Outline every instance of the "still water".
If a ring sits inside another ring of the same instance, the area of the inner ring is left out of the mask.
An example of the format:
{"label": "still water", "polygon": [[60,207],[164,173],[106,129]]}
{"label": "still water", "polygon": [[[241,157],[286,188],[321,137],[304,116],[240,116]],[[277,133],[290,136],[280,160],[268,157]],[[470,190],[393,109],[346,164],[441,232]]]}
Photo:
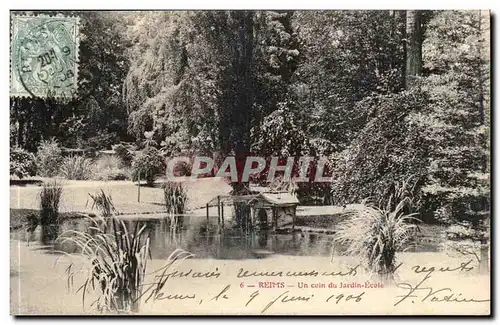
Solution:
{"label": "still water", "polygon": [[[141,226],[145,224],[151,243],[151,254],[153,259],[166,259],[174,249],[181,248],[194,254],[197,258],[238,259],[264,258],[272,254],[318,256],[331,256],[333,249],[333,236],[309,232],[300,232],[285,234],[276,234],[268,230],[260,230],[249,232],[236,227],[229,226],[224,229],[218,229],[217,220],[210,220],[207,232],[207,221],[203,218],[185,216],[182,220],[178,220],[177,227],[171,227],[170,218],[132,219],[128,218],[123,219],[129,229],[133,229],[138,221]],[[39,225],[30,232],[24,229],[12,231],[11,238],[37,244],[49,251],[63,251],[69,253],[77,253],[78,249],[75,245],[69,242],[62,244],[55,239],[65,231],[72,230],[82,231],[92,234],[91,226],[93,222],[84,218],[65,219],[61,224]],[[437,251],[437,246],[421,245],[410,245],[409,251]]]}

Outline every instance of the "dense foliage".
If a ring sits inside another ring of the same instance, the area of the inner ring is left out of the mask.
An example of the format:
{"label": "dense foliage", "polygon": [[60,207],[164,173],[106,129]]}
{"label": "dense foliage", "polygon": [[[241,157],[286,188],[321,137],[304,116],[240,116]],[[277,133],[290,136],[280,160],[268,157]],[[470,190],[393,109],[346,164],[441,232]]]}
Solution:
{"label": "dense foliage", "polygon": [[[440,221],[482,230],[489,215],[489,106],[489,15],[477,11],[252,11],[76,12],[82,19],[79,97],[69,102],[11,98],[11,144],[36,153],[40,176],[54,176],[62,160],[54,145],[44,141],[55,137],[62,147],[114,149],[123,165],[108,168],[111,174],[131,165],[134,180],[142,172],[141,178],[152,184],[157,174],[164,174],[164,159],[175,155],[200,153],[216,157],[219,162],[228,155],[243,157],[248,155],[277,156],[282,159],[303,155],[328,156],[334,177],[332,184],[292,184],[302,202],[336,204],[369,202],[380,207],[392,196],[398,183],[408,182],[414,202],[413,208],[425,221]],[[237,182],[233,187],[237,190],[246,188]],[[30,173],[18,167],[20,174]]]}
{"label": "dense foliage", "polygon": [[490,117],[489,80],[489,38],[486,33],[489,29],[489,17],[477,12],[453,11],[442,11],[429,22],[427,36],[423,44],[424,66],[430,73],[423,83],[428,99],[425,111],[414,116],[414,122],[423,126],[423,133],[430,151],[427,180],[423,191],[427,198],[434,203],[431,207],[438,219],[445,222],[479,230],[472,238],[481,238],[486,234],[487,218],[489,214],[490,194],[489,171],[489,121]]}
{"label": "dense foliage", "polygon": [[67,179],[74,180],[85,180],[90,179],[93,172],[93,167],[91,159],[80,156],[70,156],[64,158],[60,167],[59,166],[60,175]]}
{"label": "dense foliage", "polygon": [[62,150],[59,144],[55,139],[50,139],[52,140],[42,141],[38,147],[36,158],[38,173],[40,176],[51,177],[57,176],[59,173],[59,169],[63,160]]}
{"label": "dense foliage", "polygon": [[34,154],[27,151],[23,149],[18,147],[10,148],[10,175],[15,175],[21,179],[25,177],[32,176],[36,175],[36,163]]}

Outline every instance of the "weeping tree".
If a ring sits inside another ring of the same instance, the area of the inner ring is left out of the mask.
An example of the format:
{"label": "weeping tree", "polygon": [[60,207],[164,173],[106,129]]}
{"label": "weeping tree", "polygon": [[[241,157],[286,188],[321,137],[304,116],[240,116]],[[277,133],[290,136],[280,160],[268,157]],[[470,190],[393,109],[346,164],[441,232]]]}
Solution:
{"label": "weeping tree", "polygon": [[[145,131],[153,133],[155,139],[166,152],[171,155],[187,152],[220,153],[221,158],[234,154],[239,162],[243,162],[250,152],[251,142],[251,125],[259,125],[264,116],[274,111],[283,98],[294,68],[295,44],[290,38],[293,33],[291,25],[292,12],[228,11],[199,11],[195,12],[163,12],[131,14],[129,36],[136,45],[130,51],[131,66],[124,85],[124,98],[129,114],[129,132],[141,140]],[[245,186],[238,181],[232,185],[237,193]]]}

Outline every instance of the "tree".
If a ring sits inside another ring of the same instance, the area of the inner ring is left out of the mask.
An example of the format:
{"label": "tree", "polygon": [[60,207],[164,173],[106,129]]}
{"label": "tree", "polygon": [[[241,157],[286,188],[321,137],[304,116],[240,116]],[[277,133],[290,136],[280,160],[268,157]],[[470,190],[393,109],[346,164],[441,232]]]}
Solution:
{"label": "tree", "polygon": [[328,145],[327,152],[339,152],[346,148],[358,132],[365,126],[373,112],[357,104],[367,97],[396,92],[401,89],[401,74],[404,66],[403,35],[401,27],[404,23],[400,15],[394,15],[389,11],[302,11],[296,13],[293,24],[299,39],[300,62],[293,78],[291,89],[297,102],[304,126],[307,130],[307,134],[316,141]]}
{"label": "tree", "polygon": [[406,51],[406,63],[405,84],[406,88],[411,87],[415,76],[420,76],[422,71],[422,29],[421,12],[417,10],[408,10],[406,13],[406,36],[407,40]]}
{"label": "tree", "polygon": [[[292,11],[258,11],[255,16],[255,53],[254,57],[255,75],[255,122],[253,127],[256,131],[265,118],[280,107],[281,103],[292,100],[290,93],[290,87],[297,68],[300,63],[301,57],[301,53],[299,49],[299,39],[298,34],[293,24],[296,17],[296,13]],[[251,140],[260,140],[254,138]]]}
{"label": "tree", "polygon": [[[129,31],[130,40],[136,44],[130,52],[131,67],[125,82],[125,98],[129,112],[129,129],[138,139],[142,138],[145,131],[153,132],[155,138],[170,155],[184,150],[221,153],[222,158],[230,154],[236,155],[238,160],[244,161],[253,142],[251,130],[253,124],[257,131],[264,118],[277,109],[279,103],[287,100],[288,85],[296,65],[295,58],[298,54],[291,25],[292,12],[201,11],[197,12],[171,12],[136,14]],[[163,34],[157,34],[158,29],[165,30]]]}
{"label": "tree", "polygon": [[[121,87],[125,73],[128,69],[125,53],[126,43],[123,37],[123,26],[122,21],[118,13],[104,12],[75,12],[68,13],[81,16],[78,91],[77,96],[70,100],[65,100],[22,98],[11,98],[10,103],[11,111],[11,143],[25,148],[34,152],[40,142],[55,136],[63,146],[71,147],[80,146],[92,146],[105,147],[118,139],[127,139],[125,111],[121,99]],[[57,14],[57,12],[43,12],[47,14]]]}
{"label": "tree", "polygon": [[[243,152],[248,152],[249,144],[249,135],[253,106],[253,74],[252,69],[253,37],[252,12],[214,12],[160,12],[141,14],[133,20],[134,24],[130,29],[130,37],[137,44],[131,53],[132,65],[125,82],[125,96],[129,112],[130,132],[140,139],[146,130],[153,132],[156,140],[170,152],[191,148],[195,150],[220,150],[226,153],[236,149]],[[206,143],[203,138],[210,138],[210,143]],[[161,35],[158,30],[166,31]]]}
{"label": "tree", "polygon": [[423,190],[437,218],[444,222],[474,230],[466,235],[477,239],[485,234],[485,223],[489,218],[489,174],[487,161],[489,156],[489,122],[485,119],[484,111],[489,109],[488,93],[489,67],[489,55],[485,53],[483,28],[490,23],[476,11],[441,11],[430,21],[423,47],[424,66],[430,73],[422,83],[424,91],[428,94],[429,102],[422,114],[416,114],[412,120],[424,126],[426,143],[430,150],[430,157],[427,182]]}

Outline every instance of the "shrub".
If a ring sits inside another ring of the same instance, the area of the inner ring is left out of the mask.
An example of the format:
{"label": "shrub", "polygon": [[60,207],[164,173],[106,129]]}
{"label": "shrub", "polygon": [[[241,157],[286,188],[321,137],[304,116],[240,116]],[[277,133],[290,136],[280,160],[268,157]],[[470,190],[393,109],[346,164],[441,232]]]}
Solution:
{"label": "shrub", "polygon": [[124,166],[130,166],[132,161],[132,155],[130,151],[126,146],[122,144],[119,144],[115,146],[114,145],[113,149],[118,157],[120,158]]}
{"label": "shrub", "polygon": [[123,166],[122,160],[119,157],[106,155],[99,158],[96,162],[94,166],[94,178],[98,180],[125,180],[130,179],[130,172],[126,169]]}
{"label": "shrub", "polygon": [[60,170],[60,175],[67,179],[74,180],[86,180],[92,178],[93,171],[93,167],[91,159],[80,156],[72,156],[70,157],[65,157],[62,162]]}
{"label": "shrub", "polygon": [[184,214],[187,203],[188,198],[186,189],[179,183],[166,183],[163,187],[165,207],[168,212],[176,215],[179,214]]}
{"label": "shrub", "polygon": [[10,149],[10,175],[15,175],[21,179],[28,176],[34,176],[36,173],[36,168],[35,155],[19,147],[15,147]]}
{"label": "shrub", "polygon": [[396,267],[396,252],[401,251],[410,240],[417,226],[411,222],[418,219],[413,218],[411,214],[404,214],[403,211],[407,203],[407,198],[398,202],[394,210],[388,209],[393,204],[391,199],[385,208],[380,208],[369,206],[362,210],[356,212],[350,217],[338,225],[338,230],[335,237],[335,242],[346,249],[344,253],[360,258],[370,271],[380,276],[382,280],[391,281]]}
{"label": "shrub", "polygon": [[79,146],[87,146],[95,148],[97,150],[107,149],[109,148],[109,144],[118,142],[118,136],[114,133],[110,133],[106,131],[98,131],[96,135],[89,137],[82,141],[85,143],[80,143]]}
{"label": "shrub", "polygon": [[51,182],[43,184],[40,194],[41,224],[45,224],[52,223],[56,222],[58,218],[59,208],[60,203],[63,191],[63,187],[61,183],[55,180],[51,181]]}
{"label": "shrub", "polygon": [[95,169],[94,179],[99,180],[128,180],[132,177],[130,177],[130,172],[124,169],[116,170],[101,170],[97,169],[96,171]]}
{"label": "shrub", "polygon": [[38,148],[36,156],[36,161],[38,173],[42,176],[47,177],[53,177],[59,174],[59,168],[63,160],[62,151],[57,141],[53,139],[46,141],[42,141]]}
{"label": "shrub", "polygon": [[132,166],[132,176],[134,181],[138,180],[140,175],[140,180],[145,180],[149,186],[153,185],[156,178],[159,174],[163,174],[165,170],[165,166],[164,159],[161,154],[159,150],[153,147],[147,147],[141,151],[137,153],[133,159]]}

